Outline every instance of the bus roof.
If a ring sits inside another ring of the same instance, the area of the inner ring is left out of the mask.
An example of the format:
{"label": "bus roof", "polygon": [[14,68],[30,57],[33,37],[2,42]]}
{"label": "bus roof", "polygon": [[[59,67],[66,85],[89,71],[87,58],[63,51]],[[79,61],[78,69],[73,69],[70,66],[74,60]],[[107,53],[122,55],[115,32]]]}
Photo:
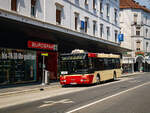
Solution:
{"label": "bus roof", "polygon": [[104,58],[120,58],[120,55],[112,54],[98,53],[94,53],[86,52],[84,53],[73,53],[61,54],[61,56],[65,56],[76,55],[83,55],[87,54],[89,56],[87,57],[91,57]]}

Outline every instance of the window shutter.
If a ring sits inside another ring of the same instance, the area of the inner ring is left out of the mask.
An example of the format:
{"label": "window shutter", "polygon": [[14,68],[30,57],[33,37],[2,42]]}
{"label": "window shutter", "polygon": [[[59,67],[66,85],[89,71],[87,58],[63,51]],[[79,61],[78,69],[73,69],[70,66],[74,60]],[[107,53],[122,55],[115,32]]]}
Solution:
{"label": "window shutter", "polygon": [[57,9],[56,10],[56,23],[57,21],[60,25],[61,23],[61,11]]}
{"label": "window shutter", "polygon": [[11,10],[16,11],[17,11],[17,0],[11,0]]}

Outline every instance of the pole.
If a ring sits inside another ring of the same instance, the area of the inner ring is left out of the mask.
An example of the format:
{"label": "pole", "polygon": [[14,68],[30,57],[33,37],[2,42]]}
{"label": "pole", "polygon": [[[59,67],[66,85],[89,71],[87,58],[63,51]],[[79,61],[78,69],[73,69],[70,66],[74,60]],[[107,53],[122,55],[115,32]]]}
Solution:
{"label": "pole", "polygon": [[132,59],[133,63],[132,61],[132,73],[134,73],[134,59]]}
{"label": "pole", "polygon": [[43,72],[42,77],[42,85],[45,85],[45,81],[44,72],[44,64],[45,66],[44,62],[45,58],[43,55],[43,63],[42,67],[43,71],[42,69]]}

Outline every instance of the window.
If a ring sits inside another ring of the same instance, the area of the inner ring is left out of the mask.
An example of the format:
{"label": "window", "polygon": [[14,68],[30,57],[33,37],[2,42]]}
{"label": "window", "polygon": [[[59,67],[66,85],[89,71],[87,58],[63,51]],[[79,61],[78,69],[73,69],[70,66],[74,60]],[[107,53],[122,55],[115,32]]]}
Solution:
{"label": "window", "polygon": [[110,28],[108,27],[106,27],[107,31],[107,41],[109,39],[110,33]]}
{"label": "window", "polygon": [[96,0],[93,0],[93,8],[95,11],[96,7]]}
{"label": "window", "polygon": [[85,5],[88,5],[88,0],[85,0]]}
{"label": "window", "polygon": [[134,24],[137,24],[137,19],[138,15],[136,14],[134,14]]}
{"label": "window", "polygon": [[36,0],[31,0],[31,16],[34,16],[35,18],[36,12]]}
{"label": "window", "polygon": [[117,9],[114,9],[114,20],[116,24],[117,22]]}
{"label": "window", "polygon": [[146,29],[146,37],[148,37],[148,29]]}
{"label": "window", "polygon": [[61,10],[57,9],[56,10],[56,22],[57,24],[61,24]]}
{"label": "window", "polygon": [[60,25],[62,21],[62,15],[63,11],[62,13],[63,9],[64,6],[63,5],[57,2],[55,3],[56,7],[56,24]]}
{"label": "window", "polygon": [[141,42],[139,41],[137,41],[136,44],[136,50],[139,51],[140,51]]}
{"label": "window", "polygon": [[85,17],[85,33],[87,33],[88,23],[88,17]]}
{"label": "window", "polygon": [[79,5],[79,0],[75,0],[75,4]]}
{"label": "window", "polygon": [[103,13],[103,0],[100,0],[100,13]]}
{"label": "window", "polygon": [[148,49],[148,44],[150,43],[146,42],[146,53]]}
{"label": "window", "polygon": [[96,21],[93,21],[93,34],[95,37],[96,31]]}
{"label": "window", "polygon": [[17,0],[11,0],[11,10],[16,11],[17,11]]}
{"label": "window", "polygon": [[79,14],[77,13],[75,13],[75,30],[79,29],[78,28],[78,22]]}
{"label": "window", "polygon": [[107,9],[106,7],[107,10],[107,15],[105,16],[109,17],[109,11],[110,13],[109,9],[110,11],[109,4],[106,4]]}
{"label": "window", "polygon": [[103,24],[100,24],[100,36],[102,39],[103,35]]}
{"label": "window", "polygon": [[147,15],[145,18],[145,22],[147,25]]}
{"label": "window", "polygon": [[140,27],[136,27],[136,36],[140,36]]}
{"label": "window", "polygon": [[115,30],[115,42],[117,42],[117,37],[118,39],[117,35],[118,37],[118,32],[119,31]]}
{"label": "window", "polygon": [[105,69],[104,66],[104,59],[102,58],[97,58],[93,60],[94,64],[95,71],[96,70],[104,70]]}

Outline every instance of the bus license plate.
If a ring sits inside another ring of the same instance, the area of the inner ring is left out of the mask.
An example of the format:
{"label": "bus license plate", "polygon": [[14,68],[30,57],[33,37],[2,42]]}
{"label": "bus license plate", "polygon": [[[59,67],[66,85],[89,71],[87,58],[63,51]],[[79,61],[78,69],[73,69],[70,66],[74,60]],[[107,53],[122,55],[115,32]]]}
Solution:
{"label": "bus license plate", "polygon": [[78,83],[69,83],[72,85],[76,85]]}

